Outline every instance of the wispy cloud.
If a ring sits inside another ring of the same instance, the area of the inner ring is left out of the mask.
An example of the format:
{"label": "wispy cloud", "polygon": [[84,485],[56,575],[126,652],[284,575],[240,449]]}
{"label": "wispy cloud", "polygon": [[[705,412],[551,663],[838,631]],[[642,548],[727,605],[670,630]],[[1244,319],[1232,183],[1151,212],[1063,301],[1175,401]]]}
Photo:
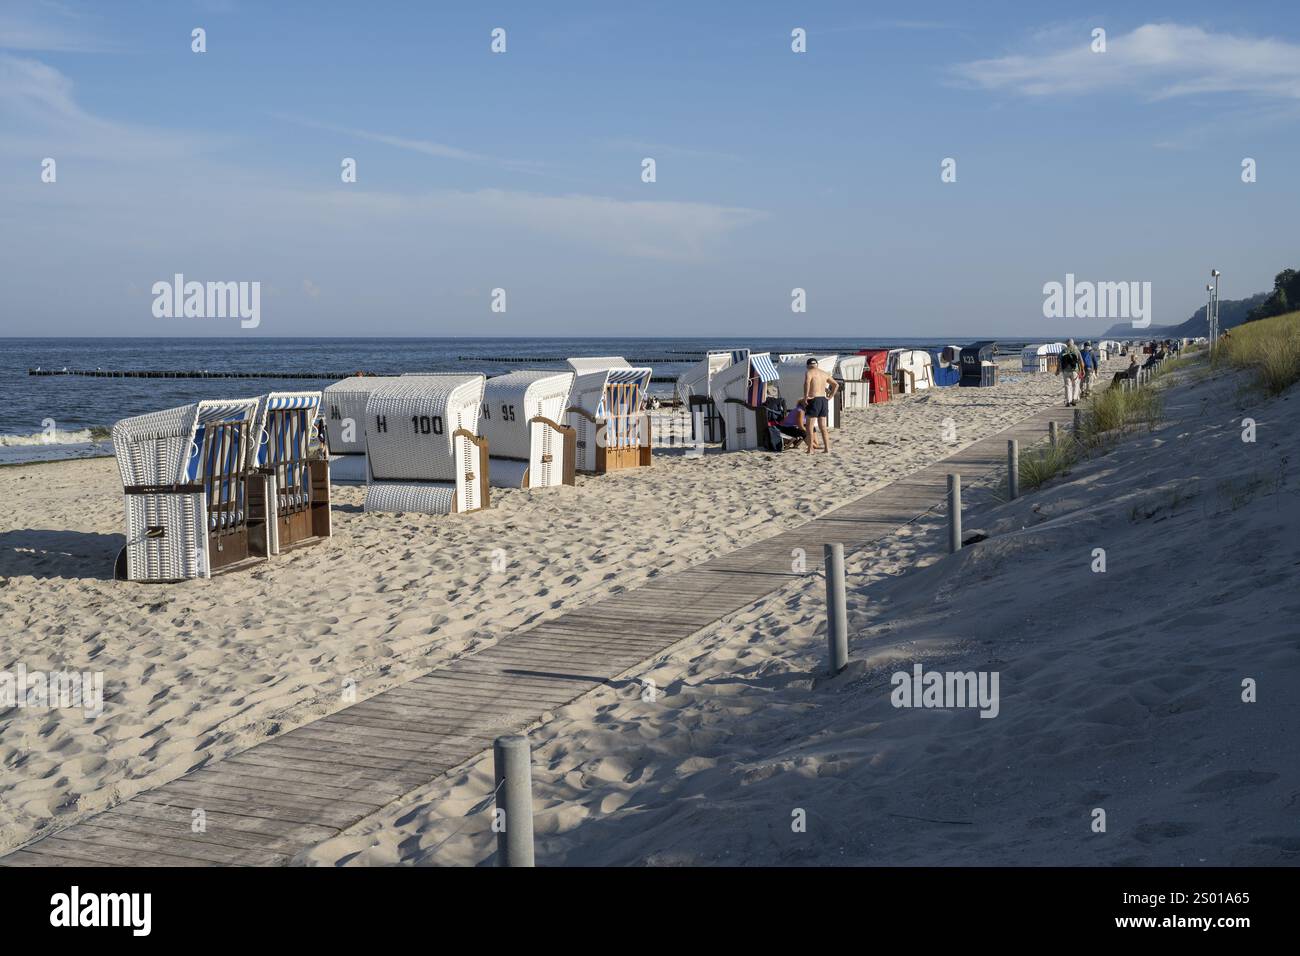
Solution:
{"label": "wispy cloud", "polygon": [[0,150],[7,152],[28,152],[38,148],[42,155],[81,155],[103,160],[163,160],[191,154],[200,148],[200,138],[193,135],[113,122],[88,113],[77,102],[71,80],[59,70],[39,60],[0,52],[0,121],[8,133],[0,142]]}
{"label": "wispy cloud", "polygon": [[542,164],[535,161],[501,158],[429,140],[405,137],[356,128],[320,122],[302,117],[272,112],[274,118],[308,128],[330,132],[353,138],[374,142],[436,158],[495,166],[521,172],[538,172]]}
{"label": "wispy cloud", "polygon": [[4,8],[0,10],[0,50],[37,52],[82,53],[109,52],[118,49],[116,43],[103,35],[103,31],[88,24],[81,13],[69,6],[49,0],[6,0]]}
{"label": "wispy cloud", "polygon": [[326,197],[314,194],[303,205],[320,209],[322,203],[348,211],[348,215],[430,223],[444,228],[450,224],[499,231],[501,235],[515,235],[521,231],[580,244],[631,257],[659,259],[688,259],[709,253],[735,231],[764,220],[768,214],[755,209],[696,202],[625,200],[602,196],[575,194],[555,196],[519,191],[488,189],[472,191],[440,191],[415,195],[382,193],[336,192]]}
{"label": "wispy cloud", "polygon": [[1214,33],[1198,27],[1167,23],[1143,25],[1126,34],[1109,35],[1106,53],[1092,52],[1090,30],[1081,28],[1074,42],[1062,49],[1059,30],[1043,35],[1036,52],[973,61],[954,68],[958,79],[981,88],[1037,96],[1127,90],[1158,99],[1210,93],[1239,93],[1286,99],[1300,98],[1300,45],[1280,40]]}
{"label": "wispy cloud", "polygon": [[606,141],[601,145],[611,150],[628,151],[651,157],[664,156],[734,163],[743,162],[744,158],[736,154],[715,150],[681,146],[664,143],[651,142],[629,138],[619,138]]}

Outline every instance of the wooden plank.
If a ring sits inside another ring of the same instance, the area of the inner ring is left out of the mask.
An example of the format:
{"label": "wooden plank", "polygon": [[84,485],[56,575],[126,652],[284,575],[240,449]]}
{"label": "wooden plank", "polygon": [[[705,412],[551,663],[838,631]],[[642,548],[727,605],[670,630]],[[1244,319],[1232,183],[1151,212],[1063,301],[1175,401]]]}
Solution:
{"label": "wooden plank", "polygon": [[[281,841],[306,844],[327,839],[337,834],[338,828],[312,824],[300,824],[232,813],[205,806],[204,813],[208,826],[218,826],[225,830],[244,832],[252,836],[266,838],[268,846],[276,846]],[[132,799],[106,811],[98,816],[123,815],[148,819],[160,825],[172,825],[189,828],[193,822],[192,809],[161,803],[154,803]]]}
{"label": "wooden plank", "polygon": [[115,864],[103,861],[67,856],[61,856],[48,850],[48,848],[37,852],[21,849],[11,852],[0,859],[0,866],[21,867],[39,867],[44,868],[53,866],[84,867],[111,867]]}
{"label": "wooden plank", "polygon": [[117,850],[139,850],[157,854],[199,861],[211,865],[241,865],[270,866],[283,865],[288,861],[289,855],[261,849],[229,847],[204,840],[205,834],[191,834],[187,837],[173,834],[148,833],[143,827],[132,829],[121,826],[101,825],[93,818],[73,828],[77,841]]}

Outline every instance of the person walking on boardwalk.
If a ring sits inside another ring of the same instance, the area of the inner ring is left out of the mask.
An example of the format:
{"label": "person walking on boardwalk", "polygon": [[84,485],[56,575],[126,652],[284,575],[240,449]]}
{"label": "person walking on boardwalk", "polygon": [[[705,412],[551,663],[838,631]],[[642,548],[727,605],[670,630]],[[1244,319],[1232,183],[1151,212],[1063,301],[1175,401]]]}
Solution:
{"label": "person walking on boardwalk", "polygon": [[1081,394],[1085,397],[1089,395],[1097,376],[1098,364],[1097,354],[1093,349],[1092,345],[1090,341],[1084,343],[1081,352],[1083,366],[1081,372]]}
{"label": "person walking on boardwalk", "polygon": [[1069,338],[1060,356],[1059,373],[1063,379],[1065,390],[1065,403],[1067,407],[1077,405],[1080,393],[1080,376],[1083,372],[1083,360],[1080,352],[1073,339]]}
{"label": "person walking on boardwalk", "polygon": [[807,425],[807,454],[813,453],[817,430],[821,431],[824,453],[828,453],[830,449],[828,428],[829,408],[829,401],[838,392],[838,384],[830,374],[820,369],[816,358],[808,358],[806,365],[807,369],[804,382],[803,395]]}

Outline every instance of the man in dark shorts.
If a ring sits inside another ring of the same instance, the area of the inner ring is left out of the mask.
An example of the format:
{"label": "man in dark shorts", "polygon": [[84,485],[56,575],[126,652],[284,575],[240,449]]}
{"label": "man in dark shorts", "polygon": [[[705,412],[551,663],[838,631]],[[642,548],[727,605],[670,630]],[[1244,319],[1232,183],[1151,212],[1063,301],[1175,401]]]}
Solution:
{"label": "man in dark shorts", "polygon": [[816,358],[808,358],[802,398],[806,401],[807,433],[807,453],[811,454],[814,448],[816,431],[820,429],[823,445],[823,452],[828,453],[830,449],[828,424],[829,410],[829,398],[833,397],[838,390],[838,384],[831,375],[819,368]]}

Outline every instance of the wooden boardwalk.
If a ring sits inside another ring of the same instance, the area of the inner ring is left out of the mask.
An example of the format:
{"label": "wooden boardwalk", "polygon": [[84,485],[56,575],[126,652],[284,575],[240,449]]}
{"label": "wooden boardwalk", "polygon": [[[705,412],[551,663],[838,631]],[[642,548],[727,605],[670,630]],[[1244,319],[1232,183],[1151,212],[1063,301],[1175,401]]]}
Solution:
{"label": "wooden boardwalk", "polygon": [[495,736],[523,731],[546,713],[613,679],[714,622],[757,601],[795,577],[793,551],[805,550],[807,573],[821,569],[824,543],[843,542],[847,553],[873,543],[944,504],[947,473],[959,472],[965,483],[1002,477],[1008,438],[1019,438],[1023,448],[1046,437],[1049,420],[1067,423],[1072,411],[1054,407],[801,526],[679,572],[650,578],[646,584],[566,612],[552,620],[503,636],[495,645],[132,798],[82,822],[42,837],[0,859],[5,866],[216,865],[283,865],[298,851],[335,835],[491,746]]}

